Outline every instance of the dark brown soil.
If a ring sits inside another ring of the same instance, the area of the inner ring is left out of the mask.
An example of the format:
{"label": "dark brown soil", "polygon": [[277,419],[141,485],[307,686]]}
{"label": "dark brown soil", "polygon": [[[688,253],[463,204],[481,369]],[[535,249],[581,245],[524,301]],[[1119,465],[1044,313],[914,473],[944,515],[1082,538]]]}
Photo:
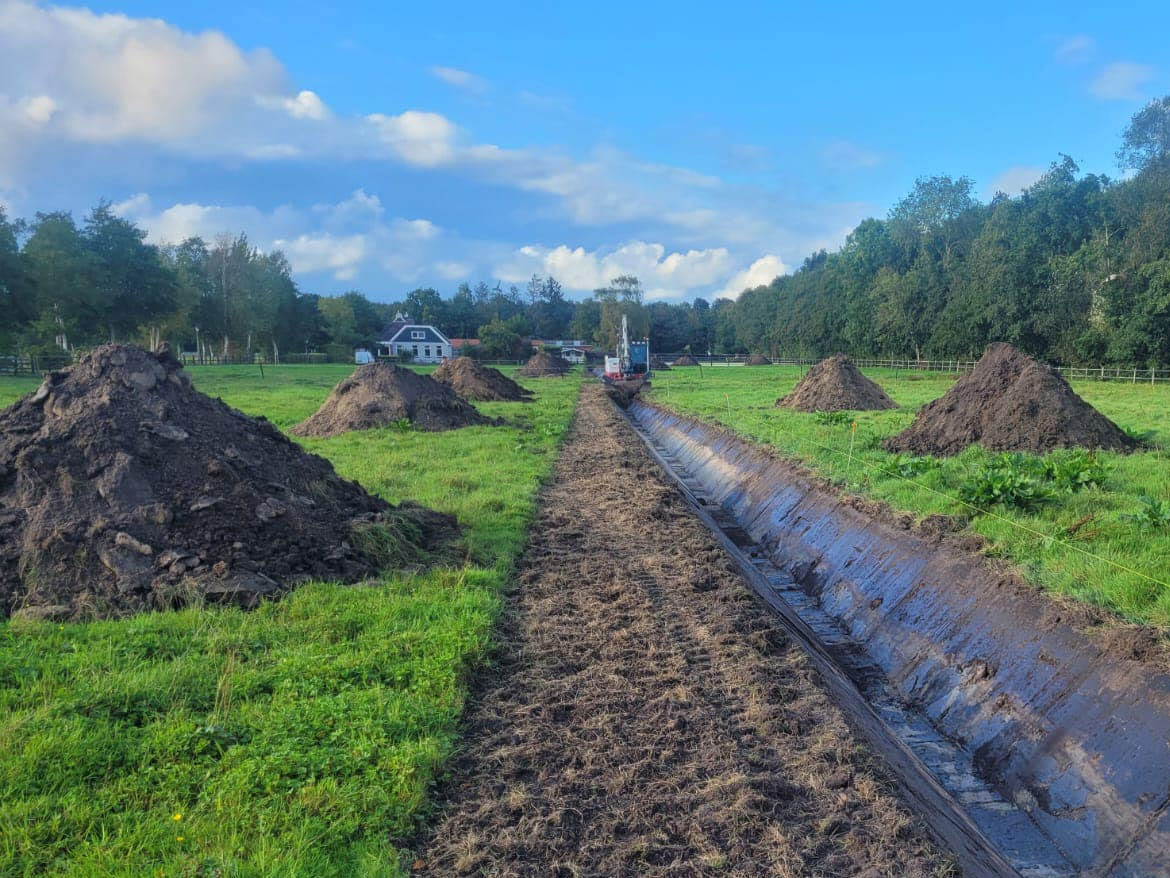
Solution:
{"label": "dark brown soil", "polygon": [[651,362],[651,371],[670,371],[671,367],[666,361],[655,357]]}
{"label": "dark brown soil", "polygon": [[700,361],[688,354],[679,357],[674,361],[672,365],[677,366],[698,366]]}
{"label": "dark brown soil", "polygon": [[532,393],[496,369],[484,366],[471,357],[457,357],[443,362],[431,375],[434,380],[450,387],[460,396],[468,400],[491,401],[530,401],[533,397]]}
{"label": "dark brown soil", "polygon": [[569,363],[560,357],[556,356],[545,351],[537,351],[518,371],[518,376],[531,378],[540,377],[560,377],[567,373],[571,367]]}
{"label": "dark brown soil", "polygon": [[882,443],[887,450],[917,454],[952,455],[977,442],[990,450],[1043,453],[1061,447],[1084,447],[1130,452],[1139,446],[1117,426],[1078,396],[1057,372],[1005,343],[991,344],[972,372],[961,377],[944,396],[924,406],[908,429]]}
{"label": "dark brown soil", "polygon": [[383,428],[405,420],[418,429],[435,432],[494,422],[480,413],[448,386],[404,367],[382,362],[358,366],[352,375],[339,382],[319,409],[309,418],[289,431],[294,435],[309,437],[332,437],[348,432]]}
{"label": "dark brown soil", "polygon": [[328,461],[303,451],[266,420],[251,418],[195,390],[176,360],[167,353],[153,354],[131,346],[102,346],[72,368],[49,374],[39,390],[0,412],[0,612],[40,618],[91,618],[173,606],[195,599],[237,602],[248,606],[307,577],[354,581],[376,573],[380,563],[360,548],[359,530],[376,522],[415,523],[421,548],[432,548],[455,527],[452,519],[414,506],[393,507],[338,476]]}
{"label": "dark brown soil", "polygon": [[605,383],[606,392],[609,398],[624,409],[629,407],[632,400],[640,393],[642,389],[651,386],[651,382],[643,376],[628,379],[611,381]]}
{"label": "dark brown soil", "polygon": [[775,405],[805,412],[886,410],[898,407],[886,394],[879,385],[864,376],[850,358],[842,354],[836,354],[813,366],[790,393],[777,401]]}
{"label": "dark brown soil", "polygon": [[745,366],[760,366],[771,365],[772,361],[767,357],[761,354],[751,354],[745,361]]}
{"label": "dark brown soil", "polygon": [[951,875],[948,856],[929,842],[829,700],[803,654],[753,598],[723,552],[661,475],[597,384],[589,384],[540,512],[502,622],[495,665],[474,683],[461,751],[442,790],[441,821],[413,868],[420,875],[535,876],[850,876],[914,878]]}

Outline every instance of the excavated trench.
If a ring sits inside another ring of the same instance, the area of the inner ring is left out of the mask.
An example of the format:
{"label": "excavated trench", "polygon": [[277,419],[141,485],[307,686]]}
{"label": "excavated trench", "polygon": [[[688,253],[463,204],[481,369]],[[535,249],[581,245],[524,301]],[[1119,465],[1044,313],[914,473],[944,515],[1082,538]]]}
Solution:
{"label": "excavated trench", "polygon": [[895,769],[906,792],[938,835],[958,854],[968,875],[1089,876],[1096,878],[1156,878],[1170,875],[1170,679],[1162,669],[1117,647],[1116,639],[1071,623],[1061,607],[971,552],[870,510],[851,505],[789,463],[722,429],[635,399],[625,414],[660,464],[736,559],[759,596],[787,622],[856,724]]}

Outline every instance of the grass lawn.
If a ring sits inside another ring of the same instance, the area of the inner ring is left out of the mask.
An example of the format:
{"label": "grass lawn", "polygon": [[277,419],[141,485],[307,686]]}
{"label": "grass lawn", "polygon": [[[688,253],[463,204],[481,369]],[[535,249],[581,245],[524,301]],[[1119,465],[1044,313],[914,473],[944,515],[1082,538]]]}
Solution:
{"label": "grass lawn", "polygon": [[[880,441],[908,426],[919,406],[944,394],[955,379],[952,375],[866,370],[902,408],[892,412],[856,412],[857,429],[851,461],[849,453],[853,415],[838,419],[774,408],[775,400],[792,389],[803,372],[794,366],[680,368],[655,374],[650,398],[675,410],[718,423],[800,461],[831,481],[920,516],[939,513],[971,517],[970,527],[990,541],[989,553],[1009,557],[1030,580],[1054,591],[1111,609],[1129,621],[1170,626],[1170,520],[1160,526],[1133,520],[1145,507],[1142,496],[1170,502],[1170,452],[1155,449],[1130,455],[1103,453],[1095,456],[1105,469],[1104,483],[1068,493],[1060,490],[1027,511],[998,503],[979,513],[956,498],[996,456],[976,446],[951,459],[914,459],[883,452]],[[1086,400],[1122,426],[1148,435],[1154,443],[1170,447],[1170,385],[1080,382],[1073,386]]]}
{"label": "grass lawn", "polygon": [[[193,609],[90,624],[0,623],[0,876],[391,876],[403,874],[404,852],[394,846],[426,816],[428,791],[454,743],[468,668],[481,660],[543,479],[547,476],[571,416],[580,377],[523,382],[539,394],[535,403],[478,403],[484,413],[509,419],[509,427],[477,427],[437,434],[385,430],[304,442],[348,476],[392,501],[408,498],[457,515],[466,529],[467,565],[418,575],[394,575],[362,587],[312,583],[251,613],[225,608]],[[263,380],[254,367],[205,367],[190,370],[197,387],[252,414],[263,414],[284,428],[308,416],[352,366],[266,367]],[[0,405],[35,387],[37,380],[0,378]]]}

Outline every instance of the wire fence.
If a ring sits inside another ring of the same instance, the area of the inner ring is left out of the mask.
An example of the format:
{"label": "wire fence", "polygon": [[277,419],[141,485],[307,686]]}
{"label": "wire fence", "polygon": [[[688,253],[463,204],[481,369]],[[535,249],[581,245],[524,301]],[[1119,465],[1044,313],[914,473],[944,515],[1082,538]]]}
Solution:
{"label": "wire fence", "polygon": [[[1094,380],[1133,383],[1154,383],[1170,381],[1170,368],[1162,368],[1128,365],[1066,366],[1052,364],[1054,368],[1068,380]],[[917,359],[899,359],[852,357],[859,368],[878,368],[910,372],[933,372],[959,374],[972,370],[978,361],[971,359],[947,359],[939,360]],[[721,355],[692,355],[702,366],[744,366],[748,357]],[[769,365],[807,367],[820,363],[821,358],[804,358],[780,357],[770,359]],[[655,359],[671,364],[684,353],[655,354]]]}
{"label": "wire fence", "polygon": [[[1130,365],[1091,365],[1069,366],[1053,365],[1068,380],[1158,384],[1170,381],[1170,368],[1164,368]],[[35,376],[66,367],[80,358],[84,351],[69,353],[0,353],[0,374]],[[977,361],[972,359],[902,359],[854,357],[854,361],[860,368],[887,369],[897,372],[931,372],[959,374],[972,370]],[[257,354],[251,356],[239,354],[221,355],[184,352],[177,355],[184,366],[201,365],[210,366],[273,365],[265,355]],[[334,358],[322,352],[281,354],[280,365],[309,365],[331,363],[353,363],[351,358]],[[726,355],[692,355],[704,367],[744,366],[747,357]],[[807,368],[819,362],[820,358],[794,357],[770,358],[770,365]],[[515,359],[482,359],[481,363],[494,366],[512,366],[523,365],[525,358]],[[653,360],[671,364],[684,353],[653,353]]]}

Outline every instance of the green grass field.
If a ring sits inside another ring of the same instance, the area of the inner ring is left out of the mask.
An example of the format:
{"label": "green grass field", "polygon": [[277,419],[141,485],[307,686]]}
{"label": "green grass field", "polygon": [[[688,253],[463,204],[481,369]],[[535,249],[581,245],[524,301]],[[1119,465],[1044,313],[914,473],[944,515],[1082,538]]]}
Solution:
{"label": "green grass field", "polygon": [[[683,368],[655,374],[650,398],[673,409],[725,425],[748,438],[774,447],[780,454],[800,460],[826,479],[920,516],[938,513],[971,517],[970,527],[989,540],[989,553],[1009,557],[1029,580],[1055,592],[1105,607],[1130,621],[1170,626],[1170,525],[1136,521],[1146,507],[1142,496],[1170,502],[1170,452],[1158,449],[1127,455],[1104,453],[1095,456],[1106,470],[1103,484],[1069,493],[1058,491],[1028,511],[996,503],[982,513],[959,501],[959,493],[996,457],[977,447],[942,462],[893,456],[880,449],[880,440],[908,426],[919,406],[944,394],[955,377],[941,374],[866,370],[902,407],[897,411],[856,413],[857,430],[850,458],[853,415],[837,419],[774,408],[775,401],[794,387],[802,372],[795,366]],[[1170,385],[1084,382],[1074,385],[1078,394],[1122,426],[1147,435],[1154,444],[1170,447]]]}
{"label": "green grass field", "polygon": [[[467,565],[418,575],[393,575],[361,588],[315,582],[253,612],[221,608],[193,609],[90,624],[0,623],[0,876],[394,876],[405,871],[393,839],[407,837],[426,814],[428,792],[454,743],[468,669],[485,657],[492,625],[534,509],[535,497],[569,424],[580,378],[524,382],[539,394],[535,403],[479,403],[484,413],[509,419],[507,427],[477,427],[436,434],[384,430],[304,443],[333,462],[339,471],[392,501],[408,498],[457,515],[466,529]],[[285,428],[309,415],[350,366],[273,367],[210,367],[190,370],[198,388]],[[0,405],[35,387],[37,380],[0,378]]]}

